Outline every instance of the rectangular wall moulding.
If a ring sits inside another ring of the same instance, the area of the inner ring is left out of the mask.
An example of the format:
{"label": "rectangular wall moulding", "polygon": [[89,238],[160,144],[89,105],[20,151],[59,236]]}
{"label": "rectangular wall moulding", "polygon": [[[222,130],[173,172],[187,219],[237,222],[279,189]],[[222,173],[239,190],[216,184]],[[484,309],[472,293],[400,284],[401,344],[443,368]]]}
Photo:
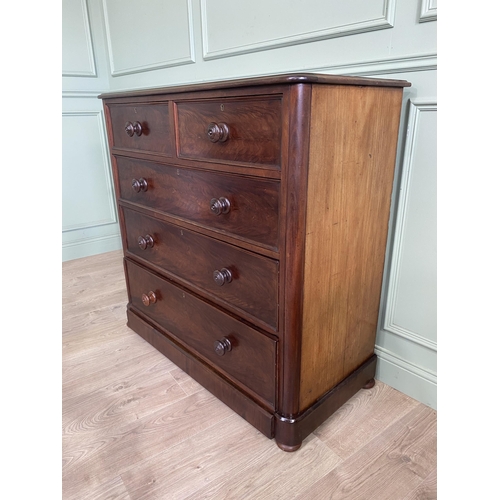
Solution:
{"label": "rectangular wall moulding", "polygon": [[388,286],[387,304],[383,329],[433,350],[437,350],[437,338],[436,283],[437,279],[436,202],[436,148],[435,144],[437,112],[437,102],[426,102],[419,100],[411,100],[410,109],[396,219],[393,251]]}
{"label": "rectangular wall moulding", "polygon": [[128,0],[104,0],[103,4],[106,32],[112,77],[134,73],[193,63],[195,60],[194,51],[192,8],[191,0],[171,0],[167,2],[160,0],[151,0],[147,3]]}
{"label": "rectangular wall moulding", "polygon": [[62,5],[62,35],[64,42],[62,46],[62,76],[77,77],[96,77],[97,75],[89,19],[88,9],[86,0],[63,0]]}
{"label": "rectangular wall moulding", "polygon": [[317,0],[290,3],[286,0],[276,0],[272,2],[257,0],[249,3],[226,0],[201,0],[204,59],[212,59],[320,40],[394,27],[395,0],[358,0],[347,2],[340,0],[332,0],[327,3]]}
{"label": "rectangular wall moulding", "polygon": [[421,0],[421,9],[419,22],[437,21],[437,0]]}
{"label": "rectangular wall moulding", "polygon": [[103,225],[118,223],[114,200],[114,192],[111,177],[111,168],[106,149],[107,148],[102,111],[75,111],[73,112],[63,112],[62,120],[63,148],[62,154],[63,212],[63,232],[92,228]]}

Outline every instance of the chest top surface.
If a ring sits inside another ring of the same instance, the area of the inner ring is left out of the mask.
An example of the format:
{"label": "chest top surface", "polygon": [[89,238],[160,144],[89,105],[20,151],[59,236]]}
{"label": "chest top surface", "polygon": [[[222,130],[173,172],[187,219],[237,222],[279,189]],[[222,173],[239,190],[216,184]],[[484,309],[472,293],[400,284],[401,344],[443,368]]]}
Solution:
{"label": "chest top surface", "polygon": [[407,87],[412,86],[410,82],[404,80],[346,76],[308,73],[296,73],[292,74],[287,74],[236,79],[207,82],[200,82],[186,85],[184,84],[180,85],[121,91],[103,93],[98,97],[107,99],[134,96],[150,96],[210,90],[230,89],[239,87],[292,84],[310,83],[315,84],[371,86],[380,87]]}

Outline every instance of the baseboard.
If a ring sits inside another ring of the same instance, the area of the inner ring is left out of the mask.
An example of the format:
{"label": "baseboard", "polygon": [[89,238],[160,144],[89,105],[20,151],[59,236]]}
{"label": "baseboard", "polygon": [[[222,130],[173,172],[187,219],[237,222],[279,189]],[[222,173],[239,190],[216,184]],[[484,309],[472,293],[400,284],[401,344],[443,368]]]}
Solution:
{"label": "baseboard", "polygon": [[62,249],[62,262],[66,261],[90,256],[122,249],[122,243],[120,235],[118,233],[117,235],[95,238],[84,239],[69,243],[63,244]]}
{"label": "baseboard", "polygon": [[437,379],[435,374],[427,371],[402,359],[390,352],[380,347],[376,347],[375,352],[378,357],[377,369],[375,378],[426,405],[437,410]]}

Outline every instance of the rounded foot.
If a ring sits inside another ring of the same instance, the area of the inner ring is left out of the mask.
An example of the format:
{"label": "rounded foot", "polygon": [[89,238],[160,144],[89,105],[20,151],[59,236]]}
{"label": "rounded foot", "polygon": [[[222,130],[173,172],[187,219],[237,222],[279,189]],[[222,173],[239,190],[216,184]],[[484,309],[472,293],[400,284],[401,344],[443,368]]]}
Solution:
{"label": "rounded foot", "polygon": [[375,379],[373,378],[372,378],[362,387],[365,389],[370,389],[374,387],[375,383]]}
{"label": "rounded foot", "polygon": [[290,446],[277,442],[276,441],[277,446],[282,450],[286,452],[293,452],[299,449],[300,448],[302,443],[297,444],[299,445]]}

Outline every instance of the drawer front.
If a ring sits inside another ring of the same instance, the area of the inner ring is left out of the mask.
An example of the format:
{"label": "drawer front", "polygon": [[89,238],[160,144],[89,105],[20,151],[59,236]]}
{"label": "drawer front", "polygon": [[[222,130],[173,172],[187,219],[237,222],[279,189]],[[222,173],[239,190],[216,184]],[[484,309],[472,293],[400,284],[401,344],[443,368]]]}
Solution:
{"label": "drawer front", "polygon": [[278,280],[278,262],[241,249],[237,247],[147,216],[129,209],[123,209],[126,232],[127,251],[160,267],[169,273],[199,288],[220,299],[230,306],[243,311],[264,322],[276,330],[277,326]]}
{"label": "drawer front", "polygon": [[119,104],[109,105],[109,109],[112,123],[113,145],[114,147],[145,152],[150,152],[167,156],[173,156],[173,138],[171,134],[169,116],[169,106],[167,103],[161,104],[158,103],[149,105],[145,104],[129,105],[125,105]]}
{"label": "drawer front", "polygon": [[178,127],[178,153],[180,157],[209,160],[247,163],[279,167],[281,158],[281,123],[282,103],[280,98],[261,98],[251,100],[239,100],[223,99],[193,102],[181,102],[177,103]]}
{"label": "drawer front", "polygon": [[[142,205],[222,233],[253,241],[276,250],[278,243],[279,182],[262,179],[246,178],[233,175],[179,168],[126,158],[117,157],[120,195],[121,199]],[[135,182],[142,179],[146,182],[148,188],[139,188]]]}
{"label": "drawer front", "polygon": [[[222,312],[164,279],[127,260],[126,265],[131,303],[135,308],[158,323],[202,357],[209,361],[216,367],[259,395],[274,407],[275,399],[276,342]],[[215,343],[222,355],[218,355],[215,350]],[[229,351],[227,339],[230,345]]]}

